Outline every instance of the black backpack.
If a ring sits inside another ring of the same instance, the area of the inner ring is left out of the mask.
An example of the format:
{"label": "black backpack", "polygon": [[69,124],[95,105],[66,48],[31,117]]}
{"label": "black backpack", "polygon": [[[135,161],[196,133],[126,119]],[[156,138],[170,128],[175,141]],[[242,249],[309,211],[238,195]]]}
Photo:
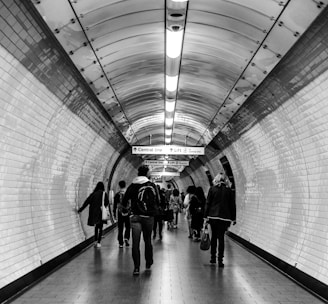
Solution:
{"label": "black backpack", "polygon": [[138,213],[142,215],[156,215],[157,211],[158,211],[157,200],[157,193],[152,183],[148,182],[140,186],[138,193],[138,199],[137,201]]}

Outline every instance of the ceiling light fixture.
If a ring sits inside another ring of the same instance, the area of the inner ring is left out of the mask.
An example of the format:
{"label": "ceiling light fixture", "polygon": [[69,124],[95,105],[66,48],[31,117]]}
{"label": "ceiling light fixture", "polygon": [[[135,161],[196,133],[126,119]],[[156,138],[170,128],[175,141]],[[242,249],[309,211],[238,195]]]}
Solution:
{"label": "ceiling light fixture", "polygon": [[178,83],[178,75],[174,76],[172,76],[166,75],[166,89],[170,92],[172,92],[176,91]]}
{"label": "ceiling light fixture", "polygon": [[165,124],[167,127],[171,127],[173,124],[173,118],[170,118],[166,117],[165,120]]}
{"label": "ceiling light fixture", "polygon": [[167,99],[165,108],[167,112],[174,112],[175,108],[175,100],[168,100]]}
{"label": "ceiling light fixture", "polygon": [[167,38],[166,45],[166,55],[170,58],[174,59],[180,56],[181,52],[183,36],[184,32],[182,29],[177,31],[176,31],[168,29],[166,31],[166,40]]}
{"label": "ceiling light fixture", "polygon": [[166,129],[165,132],[166,137],[167,136],[171,136],[172,134],[172,129]]}

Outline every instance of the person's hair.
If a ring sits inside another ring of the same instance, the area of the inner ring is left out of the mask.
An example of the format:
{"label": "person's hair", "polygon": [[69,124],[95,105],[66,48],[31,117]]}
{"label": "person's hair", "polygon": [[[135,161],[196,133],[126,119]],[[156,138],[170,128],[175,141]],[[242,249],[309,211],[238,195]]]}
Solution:
{"label": "person's hair", "polygon": [[121,188],[125,188],[126,184],[127,183],[123,180],[119,181],[119,187]]}
{"label": "person's hair", "polygon": [[171,184],[167,184],[167,189],[170,189],[171,188]]}
{"label": "person's hair", "polygon": [[227,175],[223,172],[219,172],[221,173],[217,174],[213,180],[213,184],[216,185],[220,183],[221,182],[225,182],[226,176]]}
{"label": "person's hair", "polygon": [[179,190],[177,189],[173,189],[172,193],[174,197],[175,196],[179,196]]}
{"label": "person's hair", "polygon": [[98,190],[104,191],[105,190],[104,183],[102,182],[98,182],[93,192],[100,191]]}
{"label": "person's hair", "polygon": [[200,185],[198,188],[197,186],[195,193],[198,199],[203,203],[207,202],[206,201],[205,195],[202,187]]}
{"label": "person's hair", "polygon": [[150,168],[146,165],[141,165],[138,169],[138,176],[147,176],[149,169]]}
{"label": "person's hair", "polygon": [[188,186],[187,190],[185,191],[190,194],[195,194],[196,190],[196,187],[194,186]]}

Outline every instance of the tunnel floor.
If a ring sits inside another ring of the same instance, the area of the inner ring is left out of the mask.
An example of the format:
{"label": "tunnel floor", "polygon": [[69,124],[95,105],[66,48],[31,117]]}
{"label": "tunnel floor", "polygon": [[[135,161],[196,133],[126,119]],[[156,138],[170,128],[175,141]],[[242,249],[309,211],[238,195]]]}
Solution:
{"label": "tunnel floor", "polygon": [[[113,230],[103,238],[101,249],[90,247],[75,258],[8,303],[21,304],[25,303],[42,304],[89,304],[93,303],[106,304],[110,303],[121,304],[129,303],[138,304],[197,304],[201,303],[240,304],[310,304],[325,303],[278,271],[230,239],[226,236],[225,267],[221,268],[209,264],[209,251],[201,251],[198,243],[188,239],[187,226],[185,221],[181,219],[178,229],[172,230],[163,229],[163,240],[156,239],[153,241],[154,251],[154,264],[150,273],[145,272],[144,258],[141,261],[140,276],[132,276],[133,266],[130,247],[119,248],[117,240],[117,229]],[[143,257],[143,246],[141,252]]]}

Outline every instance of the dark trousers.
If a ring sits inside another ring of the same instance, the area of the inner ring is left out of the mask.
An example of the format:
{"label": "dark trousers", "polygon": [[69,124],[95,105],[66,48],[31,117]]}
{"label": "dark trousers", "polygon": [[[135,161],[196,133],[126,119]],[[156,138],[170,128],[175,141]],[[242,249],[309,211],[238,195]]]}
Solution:
{"label": "dark trousers", "polygon": [[224,255],[224,246],[225,248],[224,239],[225,233],[230,224],[230,222],[217,219],[209,219],[209,223],[211,227],[212,232],[211,241],[211,260],[216,260],[217,245],[218,247],[218,262],[222,262]]}
{"label": "dark trousers", "polygon": [[145,255],[146,265],[153,265],[153,250],[151,238],[154,222],[154,217],[145,217],[137,215],[133,215],[130,219],[132,231],[132,255],[134,263],[135,268],[140,268],[140,247],[141,233],[142,233],[145,245]]}
{"label": "dark trousers", "polygon": [[95,242],[96,240],[99,244],[101,242],[102,236],[103,224],[102,222],[95,225]]}
{"label": "dark trousers", "polygon": [[163,219],[162,215],[158,215],[154,217],[153,233],[155,237],[156,235],[157,231],[157,227],[158,225],[158,230],[160,238],[162,236],[163,224]]}
{"label": "dark trousers", "polygon": [[[118,236],[117,238],[120,245],[123,245],[123,242],[125,239],[128,240],[130,239],[130,218],[128,215],[123,217],[121,213],[118,213],[117,223],[118,225]],[[123,236],[124,234],[124,238],[123,240]],[[125,227],[125,231],[124,229]]]}

